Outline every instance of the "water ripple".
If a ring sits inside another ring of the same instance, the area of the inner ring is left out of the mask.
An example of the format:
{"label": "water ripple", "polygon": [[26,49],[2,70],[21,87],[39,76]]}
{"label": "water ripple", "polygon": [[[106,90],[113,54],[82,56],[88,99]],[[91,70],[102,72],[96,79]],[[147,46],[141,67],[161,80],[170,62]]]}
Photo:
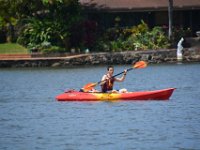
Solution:
{"label": "water ripple", "polygon": [[[78,88],[89,82],[98,80],[104,72],[105,67],[70,68],[54,69],[50,68],[46,69],[6,69],[0,70],[0,135],[0,149],[55,149],[53,150],[67,149],[80,150],[85,149],[89,150],[100,149],[113,149],[117,150],[126,149],[165,149],[169,150],[184,149],[200,149],[199,140],[200,142],[200,132],[199,128],[200,124],[200,89],[199,74],[200,76],[199,64],[183,65],[150,65],[147,69],[135,71],[128,73],[126,80],[122,83],[117,83],[115,88],[125,87],[129,90],[133,91],[158,89],[170,87],[175,87],[177,88],[169,101],[156,101],[112,102],[90,102],[82,103],[78,102],[62,103],[56,101],[54,97],[65,89],[74,88]],[[116,66],[115,72],[123,70],[127,66]],[[94,73],[100,76],[90,76]]]}

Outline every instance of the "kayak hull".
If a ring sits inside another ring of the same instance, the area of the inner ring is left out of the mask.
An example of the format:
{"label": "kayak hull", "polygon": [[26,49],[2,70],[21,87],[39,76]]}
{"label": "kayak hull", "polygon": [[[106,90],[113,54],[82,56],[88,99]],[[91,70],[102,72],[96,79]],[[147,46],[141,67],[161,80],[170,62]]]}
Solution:
{"label": "kayak hull", "polygon": [[157,90],[151,91],[140,91],[136,92],[120,93],[89,93],[74,91],[69,91],[58,95],[56,98],[59,101],[105,101],[124,100],[128,100],[126,101],[133,100],[168,100],[172,94],[175,89],[176,88],[168,88],[166,89]]}

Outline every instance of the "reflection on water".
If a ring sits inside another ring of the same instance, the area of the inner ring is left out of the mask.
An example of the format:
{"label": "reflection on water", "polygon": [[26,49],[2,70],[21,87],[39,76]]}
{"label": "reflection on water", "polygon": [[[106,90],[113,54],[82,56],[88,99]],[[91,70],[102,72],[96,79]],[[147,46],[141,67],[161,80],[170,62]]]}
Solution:
{"label": "reflection on water", "polygon": [[[200,73],[199,64],[179,65],[151,65],[144,69],[136,69],[128,73],[126,80],[122,83],[115,84],[115,88],[126,88],[130,91],[147,90],[151,90],[172,87],[177,88],[169,101],[156,101],[114,102],[57,102],[54,97],[66,89],[74,88],[78,89],[89,82],[97,82],[105,72],[106,66],[101,66],[78,68],[66,68],[54,69],[50,68],[44,69],[0,69],[0,76],[0,149],[92,149],[185,149],[200,149],[199,140],[200,142],[200,110],[200,81]],[[127,66],[115,66],[115,73],[121,72],[125,68],[131,67]]]}

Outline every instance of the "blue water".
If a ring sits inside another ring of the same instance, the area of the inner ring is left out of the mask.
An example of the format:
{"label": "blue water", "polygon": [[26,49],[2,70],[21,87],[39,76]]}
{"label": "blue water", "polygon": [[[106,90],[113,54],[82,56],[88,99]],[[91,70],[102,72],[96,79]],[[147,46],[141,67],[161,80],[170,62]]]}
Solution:
{"label": "blue water", "polygon": [[[115,84],[115,89],[126,88],[130,91],[151,90],[173,87],[177,88],[173,94],[169,101],[138,101],[116,102],[56,102],[55,96],[70,88],[78,89],[89,82],[97,82],[105,72],[106,66],[85,67],[63,68],[50,68],[0,69],[0,149],[5,150],[33,150],[37,149],[69,150],[81,150],[85,149],[90,150],[106,150],[111,149],[115,150],[130,149],[137,149],[141,150],[158,149],[174,150],[179,149],[200,149],[200,68],[200,64],[171,64],[167,65],[149,65],[147,68],[134,70],[128,73],[126,80],[122,83]],[[128,65],[124,66],[115,66],[115,73],[118,73],[131,66]]]}

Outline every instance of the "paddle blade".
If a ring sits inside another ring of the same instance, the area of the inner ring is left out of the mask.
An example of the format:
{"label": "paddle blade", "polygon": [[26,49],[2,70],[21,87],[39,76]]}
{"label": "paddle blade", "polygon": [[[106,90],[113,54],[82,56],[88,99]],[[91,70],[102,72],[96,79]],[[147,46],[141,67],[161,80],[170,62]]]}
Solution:
{"label": "paddle blade", "polygon": [[87,92],[93,89],[98,83],[89,83],[87,84],[82,88],[84,92]]}
{"label": "paddle blade", "polygon": [[145,68],[147,65],[148,64],[144,61],[138,61],[140,62],[136,62],[134,66],[133,67],[133,68],[138,69]]}

